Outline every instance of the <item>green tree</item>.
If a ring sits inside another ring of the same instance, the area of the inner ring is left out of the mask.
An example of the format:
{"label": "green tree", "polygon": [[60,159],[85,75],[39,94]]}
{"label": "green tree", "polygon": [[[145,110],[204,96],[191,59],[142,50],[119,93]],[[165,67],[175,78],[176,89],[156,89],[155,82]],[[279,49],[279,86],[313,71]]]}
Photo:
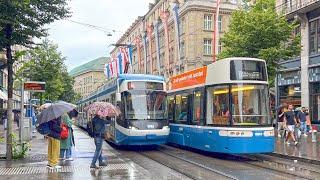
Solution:
{"label": "green tree", "polygon": [[25,63],[18,73],[18,76],[28,78],[33,81],[41,81],[46,82],[46,91],[43,93],[39,93],[35,94],[40,98],[41,104],[45,98],[52,101],[61,100],[72,102],[76,95],[73,90],[73,86],[74,82],[73,78],[69,76],[66,67],[64,63],[65,59],[62,55],[58,50],[58,46],[53,44],[47,40],[43,40],[42,44],[31,50],[29,52],[31,59],[29,62]]}
{"label": "green tree", "polygon": [[19,45],[28,46],[33,44],[33,38],[40,38],[46,35],[46,30],[44,26],[52,22],[69,16],[69,10],[67,7],[67,0],[2,0],[0,3],[0,48],[6,52],[6,64],[3,66],[6,66],[8,70],[8,120],[7,141],[6,156],[8,160],[12,160],[12,137],[10,136],[12,133],[12,128],[13,114],[12,116],[13,100],[12,98],[13,94],[13,64],[15,60],[12,55],[12,45]]}
{"label": "green tree", "polygon": [[266,60],[269,78],[269,84],[273,86],[278,61],[288,59],[291,57],[299,55],[301,50],[300,43],[300,37],[292,35],[298,23],[293,22],[289,22],[281,15],[277,14],[274,0],[257,0],[255,4],[250,7],[246,4],[245,8],[233,12],[230,24],[230,29],[221,39],[224,46],[223,50],[219,57],[219,58],[234,57],[249,57],[260,58]]}

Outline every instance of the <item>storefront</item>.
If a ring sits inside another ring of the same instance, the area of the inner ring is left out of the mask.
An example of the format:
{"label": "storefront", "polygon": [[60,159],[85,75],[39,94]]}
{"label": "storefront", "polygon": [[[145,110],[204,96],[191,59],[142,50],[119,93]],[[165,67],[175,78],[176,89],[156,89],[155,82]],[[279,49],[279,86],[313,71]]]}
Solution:
{"label": "storefront", "polygon": [[320,67],[316,67],[316,68],[309,69],[310,90],[310,106],[311,120],[314,121],[320,121]]}
{"label": "storefront", "polygon": [[282,72],[278,74],[278,79],[279,105],[286,104],[291,104],[295,106],[296,107],[300,107],[301,105],[301,94],[300,75],[300,70],[295,70],[297,71]]}

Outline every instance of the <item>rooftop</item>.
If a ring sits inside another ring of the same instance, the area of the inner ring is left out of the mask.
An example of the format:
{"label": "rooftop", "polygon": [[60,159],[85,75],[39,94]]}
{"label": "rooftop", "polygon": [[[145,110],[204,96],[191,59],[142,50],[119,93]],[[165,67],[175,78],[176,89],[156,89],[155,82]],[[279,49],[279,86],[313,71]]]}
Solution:
{"label": "rooftop", "polygon": [[77,67],[76,67],[69,72],[69,75],[73,77],[77,76],[86,72],[95,71],[102,71],[104,70],[104,66],[108,60],[110,58],[108,57],[102,57],[95,59]]}

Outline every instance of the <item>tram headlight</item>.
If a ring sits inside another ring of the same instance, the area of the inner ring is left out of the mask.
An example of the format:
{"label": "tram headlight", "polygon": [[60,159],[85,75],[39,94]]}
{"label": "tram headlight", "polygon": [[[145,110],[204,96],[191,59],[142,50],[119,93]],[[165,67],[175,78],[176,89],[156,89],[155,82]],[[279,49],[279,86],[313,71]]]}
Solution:
{"label": "tram headlight", "polygon": [[269,130],[271,131],[264,131],[264,136],[267,137],[274,136],[274,130]]}
{"label": "tram headlight", "polygon": [[134,130],[139,130],[137,128],[133,126],[129,126],[129,129]]}
{"label": "tram headlight", "polygon": [[169,129],[169,126],[163,126],[163,129]]}

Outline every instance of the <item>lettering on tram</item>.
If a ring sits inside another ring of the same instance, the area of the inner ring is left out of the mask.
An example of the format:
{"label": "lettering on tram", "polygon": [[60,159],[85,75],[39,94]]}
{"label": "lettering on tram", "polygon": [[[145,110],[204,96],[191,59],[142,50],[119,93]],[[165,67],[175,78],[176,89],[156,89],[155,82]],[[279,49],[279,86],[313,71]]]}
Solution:
{"label": "lettering on tram", "polygon": [[[186,146],[206,151],[228,153],[255,153],[272,152],[274,149],[274,130],[271,123],[269,101],[269,94],[265,61],[260,59],[248,58],[229,58],[220,60],[205,67],[193,70],[176,76],[171,78],[167,97],[168,117],[170,124],[170,132],[168,142],[179,145]],[[231,74],[224,74],[229,71]]]}

